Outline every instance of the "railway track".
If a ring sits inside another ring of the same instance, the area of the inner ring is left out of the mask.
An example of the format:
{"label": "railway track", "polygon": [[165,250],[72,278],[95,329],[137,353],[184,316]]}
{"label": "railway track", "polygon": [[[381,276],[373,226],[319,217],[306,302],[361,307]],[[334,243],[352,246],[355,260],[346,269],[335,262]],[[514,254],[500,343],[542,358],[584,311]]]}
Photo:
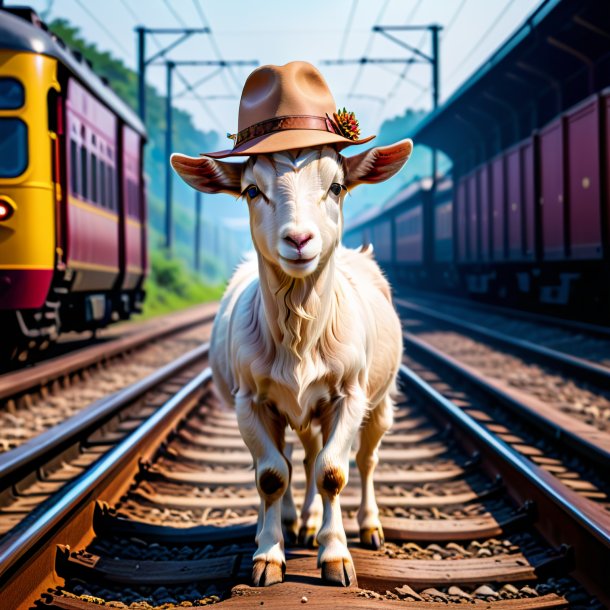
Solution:
{"label": "railway track", "polygon": [[[2,417],[18,421],[19,443],[14,442],[12,429],[4,427],[0,433],[8,449],[0,454],[0,537],[7,536],[35,510],[69,485],[119,442],[142,424],[183,382],[195,376],[207,356],[208,344],[201,341],[209,336],[211,329],[210,307],[201,311],[176,317],[159,328],[155,336],[149,331],[119,341],[109,352],[119,356],[119,345],[129,350],[159,337],[152,349],[157,357],[146,368],[140,363],[137,370],[143,374],[150,369],[155,371],[147,375],[136,375],[137,381],[104,396],[105,386],[93,373],[86,374],[86,383],[99,385],[95,391],[84,389],[74,383],[66,389],[62,383],[55,387],[55,400],[65,400],[65,394],[76,386],[79,396],[70,410],[53,411],[53,399],[38,385],[41,378],[32,380],[29,391],[38,394],[40,405],[29,393],[10,409],[6,407]],[[68,370],[69,364],[84,365],[72,356],[69,363],[57,362],[55,372]],[[169,354],[157,355],[160,349],[168,352],[173,361],[165,363]],[[128,366],[123,359],[109,366]],[[148,360],[152,357],[150,348],[144,347]],[[91,402],[90,397],[103,396]],[[30,422],[39,424],[27,427]],[[132,358],[138,360],[137,352]]]}
{"label": "railway track", "polygon": [[[610,377],[610,368],[583,360],[579,362],[580,372],[567,373],[563,368],[562,353],[557,361],[553,361],[554,353],[550,348],[542,348],[547,351],[542,362],[536,351],[529,351],[529,341],[496,332],[446,314],[398,298],[397,304],[402,313],[407,350],[419,359],[423,358],[429,366],[462,379],[465,386],[501,405],[548,437],[568,445],[586,460],[596,464],[607,478],[610,461],[610,393],[604,383],[599,383],[601,374]],[[586,375],[591,364],[593,381]]]}
{"label": "railway track", "polygon": [[120,336],[89,347],[71,352],[39,364],[0,376],[0,454],[12,450],[81,411],[91,403],[132,384],[206,340],[217,305],[210,304],[138,325],[129,325]]}
{"label": "railway track", "polygon": [[[172,391],[148,419],[44,505],[40,505],[19,527],[0,542],[0,599],[4,608],[36,607],[87,610],[106,606],[118,608],[169,608],[215,604],[230,607],[290,607],[437,608],[478,602],[496,610],[573,607],[602,608],[580,584],[603,596],[605,566],[598,560],[610,550],[608,522],[583,499],[481,426],[461,408],[447,400],[416,374],[403,366],[400,374],[403,393],[392,432],[383,442],[376,480],[378,497],[387,543],[381,551],[362,550],[356,545],[357,476],[354,468],[342,497],[344,517],[361,589],[326,588],[320,584],[315,549],[289,547],[286,583],[259,590],[248,586],[258,501],[248,453],[239,436],[235,416],[214,400],[209,369]],[[295,498],[298,504],[303,492],[302,450],[293,448]]]}
{"label": "railway track", "polygon": [[397,304],[407,310],[449,325],[458,325],[484,340],[491,341],[536,357],[571,374],[575,374],[608,387],[610,380],[610,328],[526,312],[470,302],[444,295],[440,296],[415,294],[416,295],[397,299]]}

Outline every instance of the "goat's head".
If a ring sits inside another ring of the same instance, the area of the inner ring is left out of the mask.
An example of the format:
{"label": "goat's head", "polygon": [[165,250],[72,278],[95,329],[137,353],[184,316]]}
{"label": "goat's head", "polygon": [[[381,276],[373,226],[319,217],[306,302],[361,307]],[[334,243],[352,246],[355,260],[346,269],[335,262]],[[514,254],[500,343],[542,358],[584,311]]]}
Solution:
{"label": "goat's head", "polygon": [[242,163],[222,162],[204,156],[195,158],[174,154],[171,159],[172,166],[186,182],[195,188],[207,193],[227,193],[245,198],[249,206],[251,233],[256,250],[269,263],[282,270],[286,275],[297,278],[306,277],[327,261],[340,241],[343,227],[343,214],[342,209],[345,193],[359,184],[381,182],[391,177],[404,165],[412,151],[412,140],[405,140],[392,145],[373,148],[353,157],[344,157],[330,145],[254,156]]}

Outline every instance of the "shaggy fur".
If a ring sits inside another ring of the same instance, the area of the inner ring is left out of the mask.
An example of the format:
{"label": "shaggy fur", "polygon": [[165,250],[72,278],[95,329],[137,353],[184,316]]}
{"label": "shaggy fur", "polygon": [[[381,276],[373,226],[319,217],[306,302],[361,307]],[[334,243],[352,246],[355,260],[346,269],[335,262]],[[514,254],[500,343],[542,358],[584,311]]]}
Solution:
{"label": "shaggy fur", "polygon": [[[172,163],[186,181],[206,192],[242,192],[255,184],[261,193],[248,200],[251,230],[257,258],[241,265],[230,282],[217,315],[212,336],[211,357],[215,384],[226,402],[235,406],[242,435],[253,456],[261,501],[253,575],[256,586],[282,581],[285,568],[282,529],[296,535],[296,514],[289,490],[291,467],[284,448],[284,428],[290,424],[304,444],[307,491],[301,514],[300,542],[311,544],[316,533],[323,578],[335,584],[354,585],[356,578],[341,519],[339,496],[349,476],[349,451],[361,431],[357,462],[362,480],[362,501],[358,516],[362,542],[368,546],[379,547],[384,539],[374,495],[372,474],[377,461],[377,446],[392,422],[392,395],[402,352],[401,327],[391,302],[390,288],[369,251],[346,250],[340,243],[343,226],[342,206],[346,190],[362,182],[377,182],[389,178],[405,163],[412,149],[410,140],[392,146],[373,149],[347,160],[329,146],[253,157],[241,166],[173,155]],[[333,182],[345,187],[338,196],[331,188]]]}

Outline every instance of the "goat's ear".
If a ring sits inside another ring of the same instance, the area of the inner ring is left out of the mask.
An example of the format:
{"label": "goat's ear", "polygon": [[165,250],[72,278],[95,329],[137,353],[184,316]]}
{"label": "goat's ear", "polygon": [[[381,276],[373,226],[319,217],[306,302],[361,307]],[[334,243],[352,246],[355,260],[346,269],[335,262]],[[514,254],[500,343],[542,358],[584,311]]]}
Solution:
{"label": "goat's ear", "polygon": [[413,149],[413,142],[409,138],[391,145],[372,148],[357,155],[345,158],[346,166],[346,177],[345,181],[347,188],[351,189],[360,184],[367,183],[377,183],[385,181],[397,173],[407,161]]}
{"label": "goat's ear", "polygon": [[171,165],[184,181],[194,188],[205,193],[224,193],[236,196],[241,195],[241,178],[244,162],[236,163],[217,161],[205,156],[197,157],[191,157],[175,153],[170,158]]}

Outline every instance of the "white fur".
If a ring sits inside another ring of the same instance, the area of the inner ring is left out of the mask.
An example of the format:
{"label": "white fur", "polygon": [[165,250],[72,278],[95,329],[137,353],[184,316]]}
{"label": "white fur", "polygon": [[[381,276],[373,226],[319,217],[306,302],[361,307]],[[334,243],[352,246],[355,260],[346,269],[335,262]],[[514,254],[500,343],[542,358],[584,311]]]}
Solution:
{"label": "white fur", "polygon": [[[284,565],[281,500],[289,485],[290,468],[284,453],[284,431],[287,424],[294,428],[304,444],[306,456],[307,490],[301,516],[304,533],[317,532],[321,568],[340,560],[351,567],[338,496],[349,475],[349,451],[362,429],[357,461],[362,477],[363,496],[358,518],[364,538],[376,531],[382,536],[372,479],[379,442],[392,423],[392,394],[402,352],[401,326],[391,303],[390,288],[369,251],[361,252],[341,247],[343,193],[337,197],[329,191],[331,183],[348,184],[365,181],[361,175],[351,177],[349,163],[331,147],[320,147],[301,151],[254,157],[244,164],[240,188],[257,185],[262,194],[249,202],[251,230],[257,258],[241,265],[232,278],[218,312],[212,336],[211,357],[215,383],[226,401],[235,405],[241,433],[253,456],[261,502],[255,561],[267,571],[270,565]],[[286,239],[286,234],[312,236],[300,251]],[[286,526],[295,527],[289,501],[284,505]],[[268,475],[282,483],[277,490],[269,489]],[[312,260],[304,266],[289,263],[299,257]],[[393,161],[392,174],[407,160]],[[365,169],[371,172],[372,160]]]}

